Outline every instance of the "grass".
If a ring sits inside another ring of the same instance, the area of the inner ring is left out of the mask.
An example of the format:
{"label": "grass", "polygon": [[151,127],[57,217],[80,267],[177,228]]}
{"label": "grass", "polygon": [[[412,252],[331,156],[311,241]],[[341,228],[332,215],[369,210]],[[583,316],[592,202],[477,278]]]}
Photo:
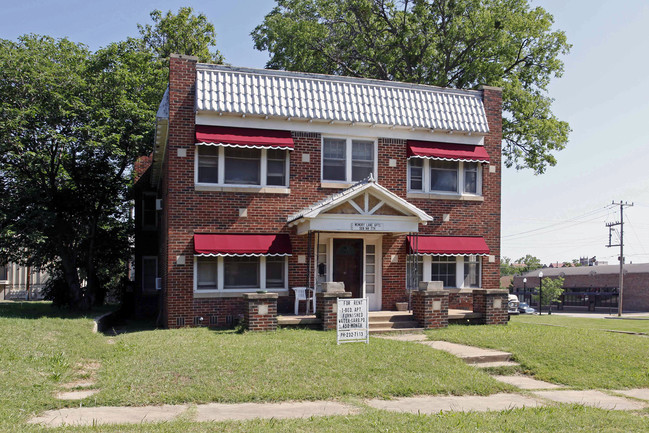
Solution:
{"label": "grass", "polygon": [[554,314],[555,315],[523,315],[512,317],[512,321],[521,323],[544,324],[563,326],[578,329],[605,330],[613,330],[627,332],[645,333],[649,334],[649,318],[645,317],[644,320],[614,319],[586,318],[571,317]]}
{"label": "grass", "polygon": [[580,389],[591,388],[614,389],[649,387],[649,338],[642,336],[602,332],[576,327],[571,328],[551,326],[542,326],[522,320],[514,320],[505,326],[451,326],[447,329],[428,331],[429,338],[507,351],[512,353],[524,371],[539,379]]}
{"label": "grass", "polygon": [[[417,344],[372,338],[369,345],[360,344],[336,345],[334,333],[301,330],[259,334],[209,331],[205,329],[158,330],[135,332],[111,337],[92,333],[92,318],[56,310],[46,303],[22,303],[0,302],[0,432],[98,432],[337,432],[341,431],[432,432],[512,432],[516,431],[547,432],[628,432],[649,430],[649,410],[637,414],[563,405],[486,413],[451,413],[426,416],[392,413],[364,408],[360,415],[288,420],[257,420],[244,422],[200,423],[185,419],[166,423],[47,429],[24,423],[28,418],[47,409],[78,406],[80,402],[62,402],[53,397],[64,383],[93,376],[97,381],[98,395],[83,401],[83,406],[179,403],[270,401],[336,398],[358,404],[359,398],[402,396],[421,394],[486,394],[511,389],[451,356]],[[548,380],[579,386],[578,375],[584,375],[584,383],[604,388],[622,388],[624,377],[635,387],[649,384],[646,337],[536,325],[517,320],[506,326],[457,326],[428,333],[435,338],[511,350],[529,371]]]}
{"label": "grass", "polygon": [[92,333],[92,318],[71,314],[51,308],[47,303],[34,304],[1,302],[0,310],[0,431],[5,431],[35,414],[47,409],[78,406],[78,402],[58,401],[53,396],[66,383],[95,376],[99,393],[83,402],[83,406],[106,405],[143,405],[148,404],[304,400],[404,396],[419,394],[487,394],[513,389],[449,355],[422,345],[372,338],[370,344],[336,345],[335,333],[303,330],[284,330],[272,333],[253,333],[215,332],[204,328],[134,332],[111,337]]}

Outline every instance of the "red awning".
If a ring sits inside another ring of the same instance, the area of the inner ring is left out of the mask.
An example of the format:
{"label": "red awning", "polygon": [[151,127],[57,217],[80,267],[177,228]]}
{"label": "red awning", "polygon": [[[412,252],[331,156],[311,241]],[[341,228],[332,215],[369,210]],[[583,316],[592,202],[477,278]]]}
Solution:
{"label": "red awning", "polygon": [[283,256],[292,254],[292,249],[290,239],[288,234],[194,234],[194,247],[196,255],[209,256]]}
{"label": "red awning", "polygon": [[407,153],[408,157],[417,157],[442,160],[455,161],[460,161],[483,162],[488,163],[490,159],[488,154],[483,146],[434,142],[408,140],[407,145]]}
{"label": "red awning", "polygon": [[294,146],[293,138],[290,131],[271,130],[246,128],[226,127],[202,125],[196,125],[196,142],[200,144],[208,144],[238,147],[268,148],[293,150]]}
{"label": "red awning", "polygon": [[442,236],[408,236],[409,254],[434,255],[452,256],[469,255],[488,255],[490,250],[485,241],[482,237],[464,237]]}

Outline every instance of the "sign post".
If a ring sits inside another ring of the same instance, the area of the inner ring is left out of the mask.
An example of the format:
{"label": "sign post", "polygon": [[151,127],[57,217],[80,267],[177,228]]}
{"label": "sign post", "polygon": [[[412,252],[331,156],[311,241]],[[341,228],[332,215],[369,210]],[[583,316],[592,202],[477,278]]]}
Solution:
{"label": "sign post", "polygon": [[352,342],[362,342],[369,343],[369,315],[368,302],[367,298],[351,298],[347,299],[339,298],[337,302],[337,344]]}

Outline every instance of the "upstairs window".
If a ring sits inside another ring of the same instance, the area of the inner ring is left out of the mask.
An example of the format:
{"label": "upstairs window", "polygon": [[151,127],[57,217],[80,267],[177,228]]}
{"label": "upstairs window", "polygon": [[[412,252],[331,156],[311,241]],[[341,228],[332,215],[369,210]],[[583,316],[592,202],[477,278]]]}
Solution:
{"label": "upstairs window", "polygon": [[155,193],[144,193],[142,199],[142,228],[146,230],[151,230],[157,227],[156,197]]}
{"label": "upstairs window", "polygon": [[372,173],[376,179],[376,157],[375,159],[376,142],[372,140],[367,140],[335,138],[323,138],[322,157],[322,181],[350,183],[359,181],[366,178]]}
{"label": "upstairs window", "polygon": [[287,150],[244,148],[240,147],[199,145],[196,148],[196,171],[195,180],[197,184],[231,186],[288,187],[289,155]]}
{"label": "upstairs window", "polygon": [[408,181],[409,191],[414,192],[466,195],[482,195],[482,171],[478,163],[474,162],[452,161],[446,161],[413,157],[409,159],[408,168]]}

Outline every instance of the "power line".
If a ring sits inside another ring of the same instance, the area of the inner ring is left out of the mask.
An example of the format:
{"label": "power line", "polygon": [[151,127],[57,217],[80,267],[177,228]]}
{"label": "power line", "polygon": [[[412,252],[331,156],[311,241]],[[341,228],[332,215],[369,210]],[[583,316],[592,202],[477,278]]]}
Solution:
{"label": "power line", "polygon": [[[530,233],[541,234],[549,233],[555,231],[561,230],[567,228],[587,222],[596,220],[601,218],[606,215],[601,212],[607,208],[601,208],[596,210],[565,221],[534,229],[529,230],[513,234],[507,235],[502,236],[503,239],[515,237],[527,237],[525,235],[530,235]],[[593,218],[585,220],[578,220],[579,218],[583,218],[594,215],[596,213],[601,213]],[[553,230],[547,230],[559,226],[564,226],[562,227],[556,228]],[[543,233],[535,233],[541,231]]]}

